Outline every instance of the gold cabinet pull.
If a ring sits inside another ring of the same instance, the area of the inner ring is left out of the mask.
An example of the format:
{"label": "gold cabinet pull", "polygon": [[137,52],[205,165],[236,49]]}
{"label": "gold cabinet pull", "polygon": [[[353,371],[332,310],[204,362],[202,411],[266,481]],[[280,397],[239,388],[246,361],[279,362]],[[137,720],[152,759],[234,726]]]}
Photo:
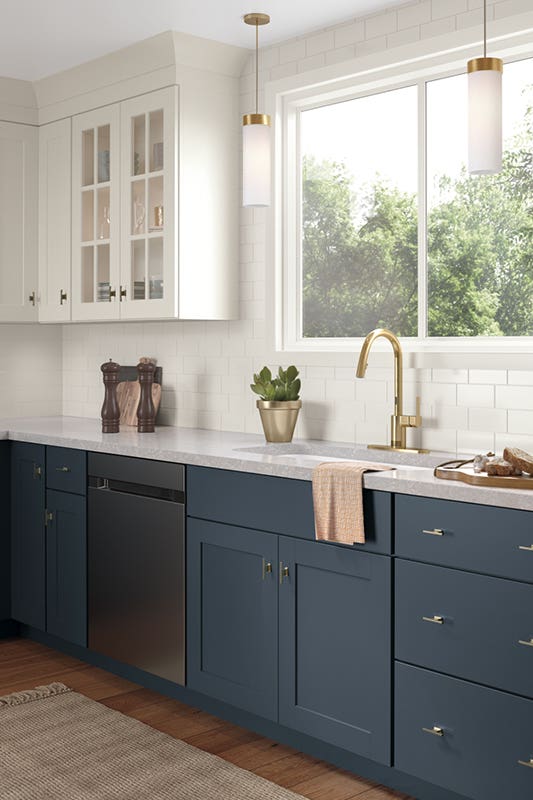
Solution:
{"label": "gold cabinet pull", "polygon": [[55,467],[56,471],[63,473],[68,473],[70,472],[70,468],[67,466],[63,466],[59,467]]}
{"label": "gold cabinet pull", "polygon": [[64,305],[62,304],[67,301],[67,294],[64,290],[60,289],[60,305]]}
{"label": "gold cabinet pull", "polygon": [[444,530],[439,528],[435,528],[430,530],[428,529],[423,529],[421,533],[438,536],[443,536],[444,534]]}
{"label": "gold cabinet pull", "polygon": [[437,726],[433,726],[432,728],[427,728],[423,727],[422,730],[427,733],[440,737],[444,737],[444,731],[441,727]]}
{"label": "gold cabinet pull", "polygon": [[49,522],[52,522],[53,520],[53,514],[51,511],[45,510],[45,526],[47,526]]}
{"label": "gold cabinet pull", "polygon": [[120,286],[119,296],[120,302],[127,297],[127,290],[124,286]]}
{"label": "gold cabinet pull", "polygon": [[279,562],[279,581],[280,585],[282,584],[285,577],[289,577],[289,567],[287,566],[283,566],[283,562]]}
{"label": "gold cabinet pull", "polygon": [[529,546],[519,546],[518,549],[521,550],[533,552],[533,544]]}
{"label": "gold cabinet pull", "polygon": [[272,572],[272,563],[267,561],[263,558],[262,561],[262,579],[265,580],[267,574],[271,574]]}
{"label": "gold cabinet pull", "polygon": [[517,642],[521,645],[532,647],[533,647],[533,638],[530,638],[530,640],[520,640]]}
{"label": "gold cabinet pull", "polygon": [[518,760],[518,764],[526,767],[533,768],[533,758],[530,758],[528,761]]}
{"label": "gold cabinet pull", "polygon": [[33,465],[33,478],[36,479],[40,479],[42,476],[42,470],[41,466],[35,463]]}
{"label": "gold cabinet pull", "polygon": [[28,301],[34,306],[36,305],[36,293],[37,292],[33,291],[32,292],[28,297]]}
{"label": "gold cabinet pull", "polygon": [[116,298],[116,290],[110,287],[109,288],[109,302]]}
{"label": "gold cabinet pull", "polygon": [[441,625],[444,623],[444,618],[439,615],[435,615],[431,617],[424,616],[423,615],[422,620],[432,623],[438,624]]}

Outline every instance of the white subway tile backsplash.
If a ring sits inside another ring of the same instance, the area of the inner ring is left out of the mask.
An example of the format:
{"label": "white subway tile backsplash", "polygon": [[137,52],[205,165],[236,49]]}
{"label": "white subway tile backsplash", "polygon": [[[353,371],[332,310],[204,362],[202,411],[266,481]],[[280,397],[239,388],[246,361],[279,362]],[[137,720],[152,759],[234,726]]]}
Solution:
{"label": "white subway tile backsplash", "polygon": [[431,0],[431,11],[433,20],[438,20],[460,14],[468,10],[468,4],[467,0]]}
{"label": "white subway tile backsplash", "polygon": [[365,38],[365,26],[363,21],[358,21],[354,23],[338,27],[334,32],[334,40],[336,48],[340,48],[360,42]]}
{"label": "white subway tile backsplash", "polygon": [[466,383],[468,382],[468,370],[464,369],[434,368],[432,372],[432,379],[434,383],[451,383],[455,384]]}
{"label": "white subway tile backsplash", "polygon": [[525,433],[533,436],[533,410],[508,410],[508,429],[509,433],[516,434]]}
{"label": "white subway tile backsplash", "polygon": [[486,408],[474,408],[470,407],[468,410],[468,427],[470,431],[485,431],[489,430],[495,433],[501,433],[507,431],[507,411],[502,409]]}
{"label": "white subway tile backsplash", "polygon": [[421,39],[429,38],[442,35],[453,32],[456,28],[456,24],[455,17],[448,17],[441,19],[437,19],[425,24],[421,25]]}
{"label": "white subway tile backsplash", "polygon": [[466,431],[457,431],[457,452],[461,454],[471,454],[486,453],[491,451],[495,452],[495,434],[489,430],[485,432],[477,431]]}
{"label": "white subway tile backsplash", "polygon": [[430,0],[425,0],[425,2],[420,2],[404,6],[400,6],[397,11],[398,25],[399,30],[411,28],[414,26],[418,26],[431,20],[431,4]]}
{"label": "white subway tile backsplash", "polygon": [[496,407],[500,408],[533,410],[533,387],[521,386],[496,386]]}
{"label": "white subway tile backsplash", "polygon": [[[306,42],[306,56],[313,56],[335,48],[335,40],[333,30],[324,31],[324,32],[307,37]],[[302,63],[306,59],[301,59]]]}
{"label": "white subway tile backsplash", "polygon": [[533,386],[533,370],[529,371],[525,371],[509,370],[508,375],[508,383],[511,385],[526,385]]}
{"label": "white subway tile backsplash", "polygon": [[457,388],[457,399],[458,405],[483,408],[494,408],[494,386],[488,385],[478,385],[470,384],[466,385],[460,384]]}
{"label": "white subway tile backsplash", "polygon": [[284,64],[301,60],[306,57],[306,40],[302,38],[279,45],[279,63]]}
{"label": "white subway tile backsplash", "polygon": [[365,37],[368,39],[385,36],[397,30],[397,24],[398,26],[396,10],[392,12],[380,14],[366,19],[365,24]]}

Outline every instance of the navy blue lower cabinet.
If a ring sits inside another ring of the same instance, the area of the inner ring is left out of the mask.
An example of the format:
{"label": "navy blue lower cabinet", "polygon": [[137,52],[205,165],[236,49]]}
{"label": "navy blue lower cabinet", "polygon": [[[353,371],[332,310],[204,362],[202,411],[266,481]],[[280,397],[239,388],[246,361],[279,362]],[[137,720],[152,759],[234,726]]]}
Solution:
{"label": "navy blue lower cabinet", "polygon": [[45,630],[46,621],[45,606],[45,530],[44,523],[45,501],[45,446],[35,444],[14,442],[11,447],[11,513],[12,617],[16,620],[41,630]]}
{"label": "navy blue lower cabinet", "polygon": [[11,618],[11,577],[10,512],[10,499],[9,495],[10,479],[10,446],[8,441],[0,442],[0,506],[2,510],[3,523],[0,527],[0,623]]}
{"label": "navy blue lower cabinet", "polygon": [[287,726],[381,763],[390,764],[391,725],[391,650],[390,646],[391,616],[391,563],[388,557],[355,551],[346,547],[279,537],[280,585],[279,601],[280,653],[279,721]]}
{"label": "navy blue lower cabinet", "polygon": [[395,690],[395,768],[475,800],[531,800],[533,793],[533,701],[412,666],[397,663]]}
{"label": "navy blue lower cabinet", "polygon": [[84,496],[49,490],[47,494],[46,549],[46,629],[48,633],[82,646],[87,646],[87,544],[86,521],[86,500]]}
{"label": "navy blue lower cabinet", "polygon": [[244,528],[189,518],[187,528],[187,630],[188,644],[187,683],[188,687],[271,720],[277,720],[278,666],[277,628],[278,588],[277,576],[278,536]]}

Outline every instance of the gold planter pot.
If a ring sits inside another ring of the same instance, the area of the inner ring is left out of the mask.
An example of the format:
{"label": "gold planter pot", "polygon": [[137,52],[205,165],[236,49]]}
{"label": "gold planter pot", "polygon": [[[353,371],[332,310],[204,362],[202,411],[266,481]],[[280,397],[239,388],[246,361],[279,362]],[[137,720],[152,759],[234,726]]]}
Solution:
{"label": "gold planter pot", "polygon": [[256,404],[259,411],[264,432],[267,442],[278,443],[291,442],[293,437],[299,411],[302,405],[302,400],[288,401],[273,401],[257,400]]}

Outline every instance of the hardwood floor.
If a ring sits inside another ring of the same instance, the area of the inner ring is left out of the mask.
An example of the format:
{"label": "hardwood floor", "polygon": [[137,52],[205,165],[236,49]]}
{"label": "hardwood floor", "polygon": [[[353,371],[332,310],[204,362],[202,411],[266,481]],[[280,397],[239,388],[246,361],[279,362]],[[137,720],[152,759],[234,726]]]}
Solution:
{"label": "hardwood floor", "polygon": [[28,640],[10,639],[0,642],[0,695],[58,681],[87,696],[168,734],[262,776],[311,800],[390,800],[411,800],[408,796],[385,788],[341,770],[196,709],[170,699],[92,666]]}

